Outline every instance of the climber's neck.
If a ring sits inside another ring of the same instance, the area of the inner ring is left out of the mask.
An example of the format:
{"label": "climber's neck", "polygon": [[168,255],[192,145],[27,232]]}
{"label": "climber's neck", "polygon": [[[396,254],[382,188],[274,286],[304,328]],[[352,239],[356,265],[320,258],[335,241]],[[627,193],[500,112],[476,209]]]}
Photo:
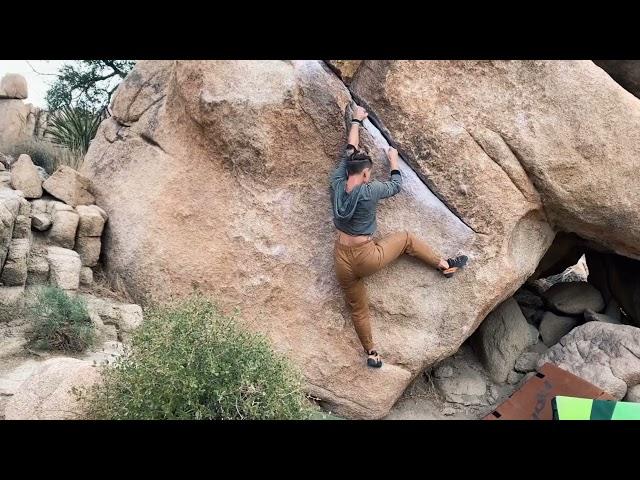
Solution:
{"label": "climber's neck", "polygon": [[355,188],[365,182],[364,176],[361,174],[351,174],[353,175],[349,175],[345,188],[346,192],[349,193]]}

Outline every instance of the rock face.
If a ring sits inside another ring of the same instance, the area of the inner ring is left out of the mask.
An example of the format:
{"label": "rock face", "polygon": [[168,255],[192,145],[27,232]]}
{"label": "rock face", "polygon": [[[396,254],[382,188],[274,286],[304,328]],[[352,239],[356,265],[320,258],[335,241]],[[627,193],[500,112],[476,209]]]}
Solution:
{"label": "rock face", "polygon": [[0,81],[0,99],[26,99],[28,95],[27,83],[25,78],[22,75],[10,73],[4,75]]}
{"label": "rock face", "polygon": [[82,418],[82,407],[78,403],[72,391],[73,387],[90,387],[99,381],[99,374],[96,368],[87,362],[72,358],[59,357],[44,361],[34,373],[26,380],[22,384],[8,402],[5,411],[5,419],[10,420],[57,420],[78,419]]}
{"label": "rock face", "polygon": [[350,84],[359,67],[362,63],[362,60],[327,60],[326,62],[330,67],[342,80],[346,85]]}
{"label": "rock face", "polygon": [[565,335],[578,325],[578,320],[572,317],[558,316],[551,312],[546,312],[544,315],[540,324],[540,335],[544,344],[550,347],[554,345]]}
{"label": "rock face", "polygon": [[550,307],[561,313],[571,315],[582,315],[587,310],[598,312],[602,311],[606,305],[600,292],[590,284],[585,282],[567,282],[565,283],[557,283],[547,290],[544,295],[545,300]]}
{"label": "rock face", "polygon": [[581,377],[606,391],[619,400],[625,396],[627,389],[640,383],[640,329],[632,326],[624,325],[614,325],[602,322],[589,322],[576,328],[567,335],[556,345],[543,355],[539,361],[538,366],[542,365],[546,362],[550,362]]}
{"label": "rock face", "polygon": [[37,170],[30,157],[23,153],[12,166],[11,171],[11,186],[16,190],[21,190],[24,194],[25,198],[38,198],[42,196],[42,181]]}
{"label": "rock face", "polygon": [[562,230],[575,233],[625,256],[640,258],[640,223],[639,219],[640,189],[636,180],[640,165],[640,103],[591,61],[365,61],[359,68],[350,86],[351,91],[376,114],[404,157],[455,211],[476,231],[491,233],[498,228],[515,204],[512,195],[526,202],[542,201],[551,223]]}
{"label": "rock face", "polygon": [[474,336],[473,344],[482,362],[494,381],[499,382],[505,382],[509,374],[514,367],[517,359],[527,348],[535,344],[538,338],[538,330],[527,322],[515,300],[510,298],[489,314]]}
{"label": "rock face", "polygon": [[[195,285],[212,295],[225,308],[241,307],[245,324],[270,336],[279,349],[289,354],[305,373],[308,391],[340,415],[373,419],[384,416],[411,380],[425,368],[452,354],[494,307],[514,292],[531,274],[553,238],[536,191],[522,170],[512,169],[525,193],[474,143],[450,143],[446,158],[465,174],[456,175],[456,194],[478,203],[475,219],[463,222],[438,199],[403,161],[400,168],[404,177],[403,193],[379,205],[379,235],[400,229],[411,229],[448,257],[464,251],[470,258],[469,268],[450,280],[407,257],[367,280],[373,314],[373,333],[386,364],[379,372],[367,368],[333,269],[333,233],[327,179],[345,142],[351,98],[343,83],[321,62],[140,61],[119,88],[113,100],[113,117],[103,122],[89,150],[81,173],[90,178],[98,204],[110,215],[104,239],[105,265],[111,277],[120,277],[138,301],[190,293]],[[387,164],[382,149],[387,143],[367,120],[362,142],[373,153],[377,178],[387,179]],[[427,156],[422,130],[413,129],[411,135],[397,131],[401,151]],[[424,120],[425,111],[409,112],[430,136]],[[447,190],[446,179],[435,177],[438,195]],[[478,190],[484,173],[482,199]],[[488,215],[494,205],[499,213]]]}
{"label": "rock face", "polygon": [[43,188],[49,193],[69,205],[73,207],[80,205],[88,205],[94,203],[95,199],[90,192],[90,181],[70,167],[63,165],[56,170],[43,184]]}
{"label": "rock face", "polygon": [[625,401],[634,402],[639,402],[640,404],[640,384],[639,384],[628,389],[626,397],[624,399]]}

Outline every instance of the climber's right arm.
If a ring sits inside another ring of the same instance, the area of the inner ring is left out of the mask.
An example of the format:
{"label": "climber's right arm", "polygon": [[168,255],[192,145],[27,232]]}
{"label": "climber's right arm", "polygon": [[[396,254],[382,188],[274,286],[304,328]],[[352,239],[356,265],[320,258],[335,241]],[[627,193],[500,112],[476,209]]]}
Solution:
{"label": "climber's right arm", "polygon": [[363,121],[368,115],[365,109],[359,106],[355,106],[353,114],[353,118],[348,135],[348,143],[341,155],[339,164],[332,174],[330,180],[330,185],[333,186],[336,181],[347,178],[346,163],[349,157],[358,149],[359,143],[359,128]]}
{"label": "climber's right arm", "polygon": [[348,144],[353,146],[357,151],[359,144],[359,127],[368,115],[367,111],[363,107],[355,106],[353,113],[352,122],[350,128],[348,138]]}

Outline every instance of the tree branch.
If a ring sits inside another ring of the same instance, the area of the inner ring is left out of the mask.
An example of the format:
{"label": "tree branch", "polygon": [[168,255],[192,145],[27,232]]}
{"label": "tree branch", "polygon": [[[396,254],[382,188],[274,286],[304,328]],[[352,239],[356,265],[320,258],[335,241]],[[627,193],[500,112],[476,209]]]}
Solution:
{"label": "tree branch", "polygon": [[114,73],[116,73],[122,78],[123,78],[127,75],[120,68],[115,65],[114,61],[110,60],[103,60],[105,64],[112,68],[114,71]]}
{"label": "tree branch", "polygon": [[28,60],[25,60],[26,62],[29,66],[34,72],[35,73],[39,75],[44,75],[60,77],[60,75],[58,74],[52,73],[48,73],[38,72],[31,64]]}

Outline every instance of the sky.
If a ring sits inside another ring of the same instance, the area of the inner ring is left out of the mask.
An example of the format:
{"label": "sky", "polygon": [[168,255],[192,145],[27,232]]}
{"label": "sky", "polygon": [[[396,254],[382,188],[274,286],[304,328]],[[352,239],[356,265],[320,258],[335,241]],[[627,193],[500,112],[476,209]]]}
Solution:
{"label": "sky", "polygon": [[35,73],[33,69],[40,73],[53,74],[57,73],[60,67],[70,61],[62,60],[0,60],[0,78],[7,73],[18,73],[22,75],[26,78],[28,89],[28,97],[25,101],[41,108],[46,108],[45,96],[48,89],[55,77],[48,75],[42,75]]}

